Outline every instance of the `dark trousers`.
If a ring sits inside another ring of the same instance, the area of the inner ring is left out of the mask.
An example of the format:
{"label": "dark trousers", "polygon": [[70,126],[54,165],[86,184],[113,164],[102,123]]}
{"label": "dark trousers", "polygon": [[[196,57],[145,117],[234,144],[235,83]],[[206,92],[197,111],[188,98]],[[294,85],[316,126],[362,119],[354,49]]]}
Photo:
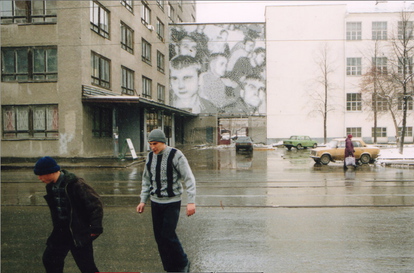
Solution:
{"label": "dark trousers", "polygon": [[48,240],[47,246],[44,252],[43,257],[43,263],[45,267],[47,273],[62,273],[64,266],[64,261],[69,251],[70,251],[77,265],[82,273],[92,273],[99,272],[94,262],[92,241],[88,244],[81,247],[75,247],[72,238],[70,231],[54,230]]}
{"label": "dark trousers", "polygon": [[184,251],[175,231],[176,229],[179,218],[181,202],[177,202],[166,204],[151,202],[153,225],[153,229],[159,252],[165,271],[170,272],[182,272],[188,261],[186,253]]}

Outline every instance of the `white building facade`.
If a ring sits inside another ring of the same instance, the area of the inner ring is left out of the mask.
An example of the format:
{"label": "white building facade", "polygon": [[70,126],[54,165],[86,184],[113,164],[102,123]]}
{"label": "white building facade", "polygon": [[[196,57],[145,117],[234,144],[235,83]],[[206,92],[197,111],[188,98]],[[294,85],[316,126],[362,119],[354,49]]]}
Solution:
{"label": "white building facade", "polygon": [[[326,131],[327,140],[352,134],[371,144],[374,140],[374,116],[368,101],[364,101],[364,95],[361,91],[361,83],[365,75],[372,67],[372,63],[375,57],[377,69],[385,69],[390,65],[393,53],[391,46],[392,38],[398,35],[399,21],[401,21],[402,8],[391,10],[382,3],[370,10],[353,11],[345,4],[293,6],[270,6],[266,8],[267,90],[267,139],[270,144],[293,135],[308,135],[323,144],[324,138],[324,124],[323,111],[327,113]],[[390,113],[385,108],[378,112],[377,121],[377,143],[396,142],[396,127]],[[409,92],[410,96],[407,102],[407,118],[405,143],[413,142],[414,115],[411,83]],[[397,111],[397,125],[400,131],[402,124],[401,111]],[[414,21],[414,14],[409,13],[410,21]],[[412,76],[412,60],[409,70]],[[327,83],[326,95],[324,83]]]}

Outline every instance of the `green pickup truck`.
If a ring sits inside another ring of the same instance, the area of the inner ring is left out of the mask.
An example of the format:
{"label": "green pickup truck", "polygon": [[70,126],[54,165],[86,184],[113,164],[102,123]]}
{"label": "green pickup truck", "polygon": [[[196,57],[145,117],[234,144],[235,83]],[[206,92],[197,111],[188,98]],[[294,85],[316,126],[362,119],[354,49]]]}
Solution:
{"label": "green pickup truck", "polygon": [[291,150],[292,147],[295,147],[297,149],[307,148],[310,147],[315,148],[317,147],[317,143],[310,138],[309,136],[295,135],[293,137],[292,135],[289,139],[283,140],[283,145],[289,150]]}

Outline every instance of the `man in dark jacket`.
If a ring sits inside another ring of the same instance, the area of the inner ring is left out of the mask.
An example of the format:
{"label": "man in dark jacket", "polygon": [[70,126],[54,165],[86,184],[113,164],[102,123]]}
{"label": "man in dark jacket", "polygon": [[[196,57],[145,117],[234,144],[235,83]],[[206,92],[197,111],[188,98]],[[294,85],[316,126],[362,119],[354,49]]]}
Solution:
{"label": "man in dark jacket", "polygon": [[75,261],[81,272],[86,273],[99,272],[94,261],[92,241],[98,237],[103,231],[102,223],[103,213],[103,206],[99,196],[90,186],[86,184],[82,178],[78,178],[75,174],[60,169],[60,167],[53,158],[47,156],[38,160],[34,168],[34,172],[42,182],[46,183],[46,193],[45,198],[50,209],[53,225],[53,230],[47,241],[47,246],[43,256],[43,262],[47,272],[54,273],[63,272],[65,258],[70,250]]}

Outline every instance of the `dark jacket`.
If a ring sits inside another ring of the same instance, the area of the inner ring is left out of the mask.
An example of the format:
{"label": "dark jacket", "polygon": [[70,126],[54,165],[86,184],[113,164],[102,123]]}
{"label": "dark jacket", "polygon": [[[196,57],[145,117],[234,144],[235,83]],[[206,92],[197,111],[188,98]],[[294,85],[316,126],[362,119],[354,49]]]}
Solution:
{"label": "dark jacket", "polygon": [[354,157],[354,147],[352,141],[352,139],[348,138],[346,138],[345,143],[345,157],[350,157],[348,156]]}
{"label": "dark jacket", "polygon": [[[66,170],[61,170],[64,174],[65,192],[70,204],[69,213],[70,222],[69,227],[75,246],[82,246],[92,241],[91,234],[101,234],[103,231],[102,223],[103,215],[103,205],[98,194],[94,190],[93,188],[86,184],[82,178],[78,178],[75,174],[67,172]],[[58,220],[58,216],[55,208],[56,206],[52,193],[52,185],[51,183],[46,186],[47,194],[44,196],[50,209],[53,225],[55,228]]]}

